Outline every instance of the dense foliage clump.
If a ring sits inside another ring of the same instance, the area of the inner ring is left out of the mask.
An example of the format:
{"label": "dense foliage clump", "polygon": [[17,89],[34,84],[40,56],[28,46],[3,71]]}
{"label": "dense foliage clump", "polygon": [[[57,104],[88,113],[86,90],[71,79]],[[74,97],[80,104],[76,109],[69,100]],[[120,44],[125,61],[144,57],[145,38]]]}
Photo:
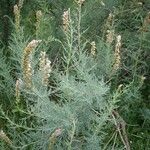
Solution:
{"label": "dense foliage clump", "polygon": [[7,150],[7,149],[40,150],[72,150],[70,149],[81,150],[107,150],[111,149],[128,150],[148,150],[150,146],[150,114],[149,93],[150,89],[149,84],[149,52],[150,22],[149,1],[126,1],[122,0],[118,1],[111,0],[101,1],[97,0],[93,1],[89,0],[68,0],[64,1],[36,0],[29,1],[25,0],[10,0],[6,1],[2,0],[0,13],[1,20],[0,25],[0,62],[0,145],[0,149]]}

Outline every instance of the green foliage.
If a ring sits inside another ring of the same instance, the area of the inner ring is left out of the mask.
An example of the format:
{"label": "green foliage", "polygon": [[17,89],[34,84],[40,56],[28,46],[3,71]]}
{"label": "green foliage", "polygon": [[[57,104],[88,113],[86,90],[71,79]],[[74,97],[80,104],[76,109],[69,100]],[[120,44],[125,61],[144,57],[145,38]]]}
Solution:
{"label": "green foliage", "polygon": [[[148,1],[141,3],[138,1],[120,1],[106,0],[105,2],[96,0],[95,1],[87,0],[81,4],[71,0],[61,1],[39,0],[27,1],[23,0],[23,5],[20,9],[21,15],[19,30],[16,30],[16,22],[13,21],[11,33],[7,31],[7,28],[0,31],[1,44],[0,59],[0,124],[0,149],[47,150],[76,149],[91,150],[122,149],[131,150],[144,149],[148,150],[150,143],[149,135],[150,117],[149,92],[149,65],[149,39],[150,35],[149,30],[150,25],[146,18],[148,14]],[[114,67],[116,59],[116,47],[117,43],[116,38],[119,34],[122,37],[120,53],[118,53],[120,60],[119,68],[115,70]],[[114,39],[109,43],[107,39],[108,30],[114,30]],[[110,21],[108,16],[111,12],[114,16],[110,25],[106,24]],[[66,13],[66,23],[63,22],[64,12]],[[92,52],[93,40],[95,44],[94,53]],[[31,86],[27,88],[26,83],[31,81]],[[8,37],[2,38],[1,34],[7,34]],[[9,1],[10,4],[14,5],[14,1]],[[38,40],[42,40],[37,45],[35,44]],[[9,11],[8,15],[13,16]],[[41,64],[44,68],[39,68]],[[28,82],[24,76],[28,77]]]}

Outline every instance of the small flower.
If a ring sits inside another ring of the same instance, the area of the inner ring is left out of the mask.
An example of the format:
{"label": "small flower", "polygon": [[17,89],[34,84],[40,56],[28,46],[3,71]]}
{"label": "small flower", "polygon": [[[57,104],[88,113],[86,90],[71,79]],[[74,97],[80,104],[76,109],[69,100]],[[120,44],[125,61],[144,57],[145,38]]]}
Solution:
{"label": "small flower", "polygon": [[59,128],[58,129],[57,128],[51,136],[50,135],[49,141],[50,141],[49,145],[49,149],[53,149],[54,144],[56,143],[57,137],[61,135],[62,134],[62,130],[63,129]]}
{"label": "small flower", "polygon": [[80,5],[81,5],[86,1],[84,0],[78,0],[77,4],[78,3]]}
{"label": "small flower", "polygon": [[92,43],[91,41],[91,53],[94,57],[95,56],[96,50],[96,45],[94,40]]}
{"label": "small flower", "polygon": [[114,30],[107,30],[106,41],[106,43],[112,44],[112,43],[114,39],[114,34],[115,36]]}
{"label": "small flower", "polygon": [[14,6],[14,14],[17,14],[19,9],[17,4],[15,5]]}
{"label": "small flower", "polygon": [[142,82],[143,81],[147,78],[142,75],[141,78]]}
{"label": "small flower", "polygon": [[99,3],[103,6],[105,6],[105,3],[102,1]]}
{"label": "small flower", "polygon": [[36,18],[37,20],[41,19],[42,15],[42,11],[40,10],[39,9],[36,13]]}
{"label": "small flower", "polygon": [[2,129],[0,132],[0,139],[4,140],[4,141],[10,145],[12,145],[12,142],[9,138],[4,132]]}
{"label": "small flower", "polygon": [[56,129],[54,133],[53,132],[52,136],[57,137],[61,135],[62,134],[62,130],[63,129],[60,128]]}
{"label": "small flower", "polygon": [[43,83],[46,87],[48,84],[48,80],[49,82],[48,78],[50,77],[50,74],[52,70],[51,69],[51,62],[47,57],[46,61],[45,68],[44,66],[45,74],[43,79]]}
{"label": "small flower", "polygon": [[18,5],[20,9],[22,8],[24,0],[19,0]]}
{"label": "small flower", "polygon": [[39,68],[40,72],[45,66],[46,60],[46,52],[41,51],[40,55],[39,64]]}
{"label": "small flower", "polygon": [[27,46],[25,49],[26,53],[27,52],[31,51],[38,46],[38,44],[43,40],[32,40]]}
{"label": "small flower", "polygon": [[63,19],[63,27],[64,31],[67,31],[69,26],[70,19],[69,18],[70,13],[69,9],[66,11],[64,11],[62,21]]}
{"label": "small flower", "polygon": [[106,24],[107,28],[110,29],[113,25],[114,15],[111,13],[110,13],[107,19]]}
{"label": "small flower", "polygon": [[120,56],[121,42],[121,35],[118,35],[116,39],[115,53],[114,56],[115,54],[115,62],[113,68],[113,70],[117,70],[119,68],[120,64],[121,57]]}
{"label": "small flower", "polygon": [[147,78],[142,75],[141,78],[141,85],[143,85],[143,84],[146,79]]}
{"label": "small flower", "polygon": [[140,6],[142,6],[144,4],[141,2],[136,3]]}
{"label": "small flower", "polygon": [[123,89],[123,84],[121,84],[119,85],[117,90],[120,91],[121,91],[122,87]]}

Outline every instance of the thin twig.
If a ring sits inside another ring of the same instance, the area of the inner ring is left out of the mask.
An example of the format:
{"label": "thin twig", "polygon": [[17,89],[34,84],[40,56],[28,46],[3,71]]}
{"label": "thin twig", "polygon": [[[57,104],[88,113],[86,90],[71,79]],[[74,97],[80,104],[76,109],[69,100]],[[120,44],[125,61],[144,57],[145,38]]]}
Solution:
{"label": "thin twig", "polygon": [[116,136],[117,132],[116,134],[116,130],[111,137],[105,145],[106,146],[102,149],[105,150],[106,150],[107,147],[112,140],[113,140],[114,136]]}
{"label": "thin twig", "polygon": [[[126,131],[126,127],[125,129],[126,123],[121,116],[120,116],[118,112],[114,111],[112,113],[112,116],[114,120],[116,126],[120,137],[126,149],[126,150],[130,150],[130,147],[127,134]],[[117,119],[121,120],[117,123],[116,119],[117,121]]]}

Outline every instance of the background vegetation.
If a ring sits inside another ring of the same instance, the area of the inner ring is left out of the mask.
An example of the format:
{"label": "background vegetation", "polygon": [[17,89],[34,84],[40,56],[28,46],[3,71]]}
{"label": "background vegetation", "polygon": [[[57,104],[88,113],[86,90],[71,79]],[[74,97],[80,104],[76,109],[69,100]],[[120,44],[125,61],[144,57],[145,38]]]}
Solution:
{"label": "background vegetation", "polygon": [[113,150],[150,150],[150,100],[149,68],[150,36],[150,0],[107,0],[103,1],[99,0],[32,0],[1,0],[0,5],[0,149],[5,150],[9,149],[38,150],[66,149]]}

